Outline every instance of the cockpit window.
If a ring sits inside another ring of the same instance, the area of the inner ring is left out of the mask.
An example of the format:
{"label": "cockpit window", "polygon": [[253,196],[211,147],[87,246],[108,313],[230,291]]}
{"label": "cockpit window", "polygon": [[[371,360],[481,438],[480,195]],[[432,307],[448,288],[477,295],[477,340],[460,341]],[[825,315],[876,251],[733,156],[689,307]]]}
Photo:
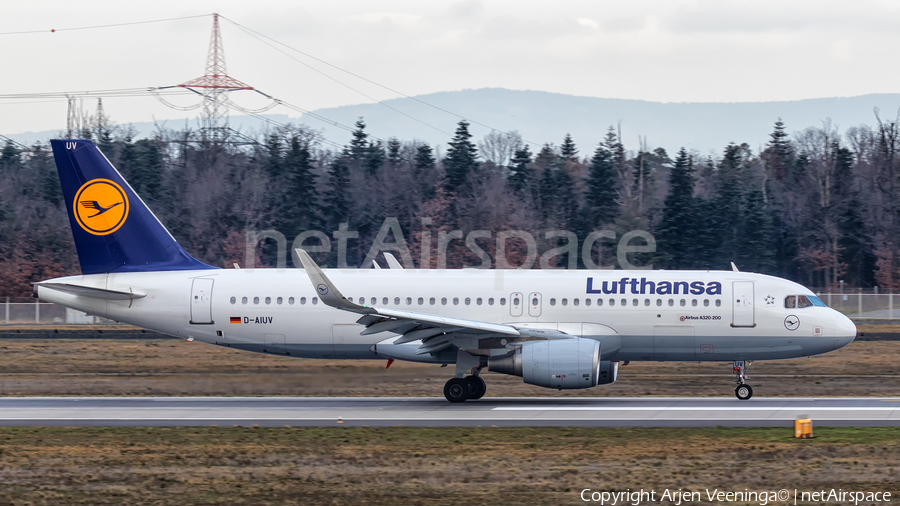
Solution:
{"label": "cockpit window", "polygon": [[808,299],[811,301],[814,306],[821,307],[827,307],[825,303],[818,297],[814,296],[808,296]]}
{"label": "cockpit window", "polygon": [[790,295],[785,298],[785,308],[803,308],[815,306],[820,307],[827,307],[825,303],[818,297],[810,295]]}

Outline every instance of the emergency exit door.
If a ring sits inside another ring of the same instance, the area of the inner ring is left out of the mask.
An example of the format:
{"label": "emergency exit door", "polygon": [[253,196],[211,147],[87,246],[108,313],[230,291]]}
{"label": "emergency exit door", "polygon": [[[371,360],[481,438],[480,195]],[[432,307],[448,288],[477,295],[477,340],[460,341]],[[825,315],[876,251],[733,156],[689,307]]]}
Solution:
{"label": "emergency exit door", "polygon": [[211,314],[212,292],[214,280],[209,278],[197,278],[193,280],[191,295],[191,307],[190,324],[214,324]]}
{"label": "emergency exit door", "polygon": [[734,281],[732,293],[733,316],[732,327],[755,327],[754,288],[754,282],[750,281]]}

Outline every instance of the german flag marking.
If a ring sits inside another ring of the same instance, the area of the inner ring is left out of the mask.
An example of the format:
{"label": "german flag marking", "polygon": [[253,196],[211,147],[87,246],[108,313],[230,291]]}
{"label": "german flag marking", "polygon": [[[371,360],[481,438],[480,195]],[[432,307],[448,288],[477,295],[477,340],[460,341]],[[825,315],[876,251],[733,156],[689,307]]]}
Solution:
{"label": "german flag marking", "polygon": [[230,317],[230,323],[233,324],[240,324],[242,320],[241,321],[241,317]]}

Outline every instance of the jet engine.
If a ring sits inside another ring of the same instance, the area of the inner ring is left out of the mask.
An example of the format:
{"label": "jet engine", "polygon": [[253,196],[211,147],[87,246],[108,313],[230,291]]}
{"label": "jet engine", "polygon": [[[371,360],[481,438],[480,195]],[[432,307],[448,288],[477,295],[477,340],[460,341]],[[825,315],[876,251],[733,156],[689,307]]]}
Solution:
{"label": "jet engine", "polygon": [[560,340],[528,341],[506,355],[490,357],[487,369],[494,372],[522,377],[525,383],[549,388],[566,389],[577,389],[612,383],[616,380],[618,362],[600,361],[600,342],[591,339],[574,338]]}

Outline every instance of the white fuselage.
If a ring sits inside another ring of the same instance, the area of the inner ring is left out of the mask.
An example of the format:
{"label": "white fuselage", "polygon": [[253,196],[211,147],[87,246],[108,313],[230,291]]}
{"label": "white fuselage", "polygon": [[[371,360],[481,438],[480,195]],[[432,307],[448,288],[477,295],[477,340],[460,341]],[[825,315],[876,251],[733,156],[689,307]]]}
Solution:
{"label": "white fuselage", "polygon": [[[808,289],[789,281],[765,275],[727,271],[441,270],[331,270],[325,271],[342,293],[356,303],[524,327],[551,329],[600,341],[603,360],[714,361],[785,359],[824,353],[850,344],[857,330],[847,317],[827,307],[784,308],[787,295],[813,295]],[[355,323],[360,316],[323,305],[304,270],[297,269],[232,269],[99,274],[61,278],[50,281],[143,294],[133,300],[104,300],[38,287],[38,297],[92,314],[179,337],[252,351],[311,358],[377,359],[394,357],[375,346],[397,336],[389,332],[360,336],[363,326]],[[453,362],[455,355],[425,355],[414,359],[425,362]],[[485,341],[486,354],[506,354],[506,350]],[[671,292],[679,281],[678,294]]]}

